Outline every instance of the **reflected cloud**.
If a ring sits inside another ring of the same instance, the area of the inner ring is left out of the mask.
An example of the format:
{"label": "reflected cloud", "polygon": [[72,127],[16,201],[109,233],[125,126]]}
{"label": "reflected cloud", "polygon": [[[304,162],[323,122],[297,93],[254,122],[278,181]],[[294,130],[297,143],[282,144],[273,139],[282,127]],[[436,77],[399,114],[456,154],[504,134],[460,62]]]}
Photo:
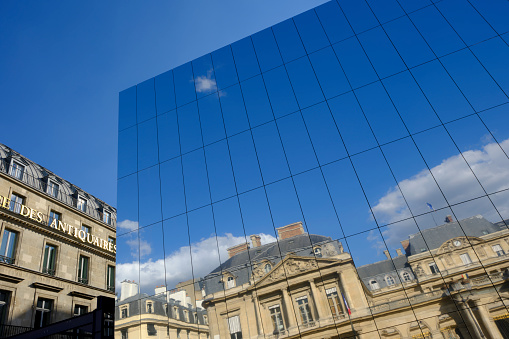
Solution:
{"label": "reflected cloud", "polygon": [[141,258],[146,257],[146,256],[151,254],[152,250],[151,246],[146,240],[140,239],[138,241],[137,237],[136,239],[133,239],[126,241],[127,245],[131,248],[131,254],[134,258],[138,258],[138,256]]}
{"label": "reflected cloud", "polygon": [[215,79],[212,79],[212,70],[208,70],[206,76],[198,76],[195,78],[195,82],[196,90],[198,93],[208,93],[217,90],[217,87]]}
{"label": "reflected cloud", "polygon": [[[495,192],[509,187],[509,169],[506,155],[500,151],[500,145],[505,150],[509,145],[509,138],[498,144],[493,142],[485,145],[480,149],[463,152],[463,155],[478,178],[483,184],[487,192]],[[458,154],[443,160],[441,164],[430,169],[443,190],[447,192],[447,200],[452,201],[466,201],[476,196],[472,192],[478,192],[478,187],[471,187],[472,173],[465,164],[462,155]],[[416,213],[423,213],[426,207],[426,203],[430,203],[435,208],[444,206],[437,206],[433,203],[444,200],[436,188],[435,181],[428,169],[424,169],[408,179],[402,180],[399,184],[410,206],[422,206],[423,210]],[[394,186],[384,195],[372,209],[376,216],[381,216],[383,223],[391,223],[411,217],[397,186]],[[475,204],[457,205],[454,210],[461,214],[461,208],[469,208],[464,214],[469,216],[479,214],[491,221],[498,221],[500,217],[489,203],[484,199]],[[415,226],[414,221],[409,221],[388,226],[383,232],[384,237],[389,246],[399,245],[399,241],[408,237],[409,222]],[[502,215],[507,215],[509,211],[509,206],[505,204],[497,207]],[[438,225],[442,223],[443,217],[437,218]],[[427,227],[435,227],[433,223]],[[375,242],[374,247],[379,247]],[[422,229],[423,225],[418,225]]]}
{"label": "reflected cloud", "polygon": [[117,228],[123,229],[128,231],[132,231],[138,229],[138,222],[129,220],[128,221],[127,219],[117,223]]}

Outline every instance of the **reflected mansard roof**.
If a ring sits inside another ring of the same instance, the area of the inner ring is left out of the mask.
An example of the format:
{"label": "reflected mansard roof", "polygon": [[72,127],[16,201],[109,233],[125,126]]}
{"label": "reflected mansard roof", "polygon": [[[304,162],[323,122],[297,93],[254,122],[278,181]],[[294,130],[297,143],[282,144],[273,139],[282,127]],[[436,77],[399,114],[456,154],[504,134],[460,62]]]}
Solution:
{"label": "reflected mansard roof", "polygon": [[[57,196],[55,198],[72,207],[76,207],[76,200],[78,195],[83,198],[87,199],[87,214],[101,221],[103,210],[111,213],[112,220],[116,220],[116,209],[71,183],[44,167],[32,161],[5,145],[0,143],[0,172],[12,175],[12,162],[14,161],[23,166],[24,170],[20,178],[15,178],[44,193],[47,193],[47,189],[48,179],[59,185]],[[111,226],[116,225],[113,221]]]}

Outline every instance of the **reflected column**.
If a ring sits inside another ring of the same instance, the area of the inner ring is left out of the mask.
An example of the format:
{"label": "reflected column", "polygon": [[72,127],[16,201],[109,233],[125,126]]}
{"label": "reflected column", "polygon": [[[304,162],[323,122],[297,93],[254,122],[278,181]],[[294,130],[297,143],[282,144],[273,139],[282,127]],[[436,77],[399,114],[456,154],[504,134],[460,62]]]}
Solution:
{"label": "reflected column", "polygon": [[321,299],[320,301],[320,293],[313,279],[312,278],[309,282],[312,294],[313,302],[316,308],[318,315],[318,319],[316,320],[322,320],[326,318],[325,313],[323,309],[323,303]]}
{"label": "reflected column", "polygon": [[263,334],[262,333],[261,314],[260,315],[259,303],[258,298],[256,294],[253,294],[251,300],[254,305],[254,308],[257,325],[257,335]]}
{"label": "reflected column", "polygon": [[502,337],[499,332],[495,325],[491,320],[488,312],[485,305],[479,300],[474,300],[474,304],[478,310],[479,314],[481,318],[481,323],[484,327],[488,333],[489,337],[495,339],[501,339]]}
{"label": "reflected column", "polygon": [[286,287],[282,289],[283,297],[283,302],[284,302],[288,318],[289,323],[288,325],[288,329],[292,328],[297,326],[297,321],[291,298]]}

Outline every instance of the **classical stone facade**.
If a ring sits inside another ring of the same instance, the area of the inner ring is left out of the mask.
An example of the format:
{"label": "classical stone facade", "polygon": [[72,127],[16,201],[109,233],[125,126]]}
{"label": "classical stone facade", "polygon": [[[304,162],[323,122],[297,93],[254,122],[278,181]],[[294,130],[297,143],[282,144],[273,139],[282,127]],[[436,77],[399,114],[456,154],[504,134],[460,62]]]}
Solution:
{"label": "classical stone facade", "polygon": [[39,328],[48,324],[88,312],[96,308],[96,296],[114,297],[115,261],[115,228],[116,210],[112,207],[4,145],[0,144],[0,294],[0,324],[4,335],[31,328]]}
{"label": "classical stone facade", "polygon": [[204,278],[203,284],[207,294],[203,303],[210,319],[218,319],[210,324],[210,332],[213,339],[228,338],[387,338],[395,339],[412,338],[509,338],[506,320],[509,316],[507,306],[509,273],[508,269],[509,233],[504,222],[493,224],[480,215],[455,222],[450,219],[444,224],[413,235],[403,241],[404,251],[398,249],[394,259],[386,252],[389,259],[356,268],[350,254],[345,252],[339,242],[326,237],[302,233],[295,236],[293,223],[291,236],[285,237],[284,228],[279,228],[279,242],[252,247],[236,254]]}

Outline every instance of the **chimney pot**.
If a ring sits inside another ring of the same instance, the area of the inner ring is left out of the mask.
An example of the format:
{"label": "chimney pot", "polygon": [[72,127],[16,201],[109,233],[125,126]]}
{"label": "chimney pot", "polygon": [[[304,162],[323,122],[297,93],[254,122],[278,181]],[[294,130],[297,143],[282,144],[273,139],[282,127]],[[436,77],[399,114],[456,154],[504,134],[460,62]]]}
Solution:
{"label": "chimney pot", "polygon": [[401,248],[397,248],[396,251],[398,256],[403,256],[403,254]]}
{"label": "chimney pot", "polygon": [[249,244],[247,243],[240,243],[242,244],[236,245],[227,249],[229,257],[230,258],[234,256],[239,253],[246,251],[249,249]]}
{"label": "chimney pot", "polygon": [[291,224],[277,228],[278,236],[280,240],[286,239],[292,237],[299,235],[305,234],[302,222],[297,222],[292,224]]}
{"label": "chimney pot", "polygon": [[390,255],[388,250],[385,250],[383,251],[387,258],[387,259],[391,259]]}
{"label": "chimney pot", "polygon": [[251,235],[250,237],[253,247],[253,248],[258,247],[262,246],[261,245],[261,237],[258,235]]}
{"label": "chimney pot", "polygon": [[446,224],[447,223],[449,223],[453,222],[453,219],[451,215],[447,215],[445,219]]}

